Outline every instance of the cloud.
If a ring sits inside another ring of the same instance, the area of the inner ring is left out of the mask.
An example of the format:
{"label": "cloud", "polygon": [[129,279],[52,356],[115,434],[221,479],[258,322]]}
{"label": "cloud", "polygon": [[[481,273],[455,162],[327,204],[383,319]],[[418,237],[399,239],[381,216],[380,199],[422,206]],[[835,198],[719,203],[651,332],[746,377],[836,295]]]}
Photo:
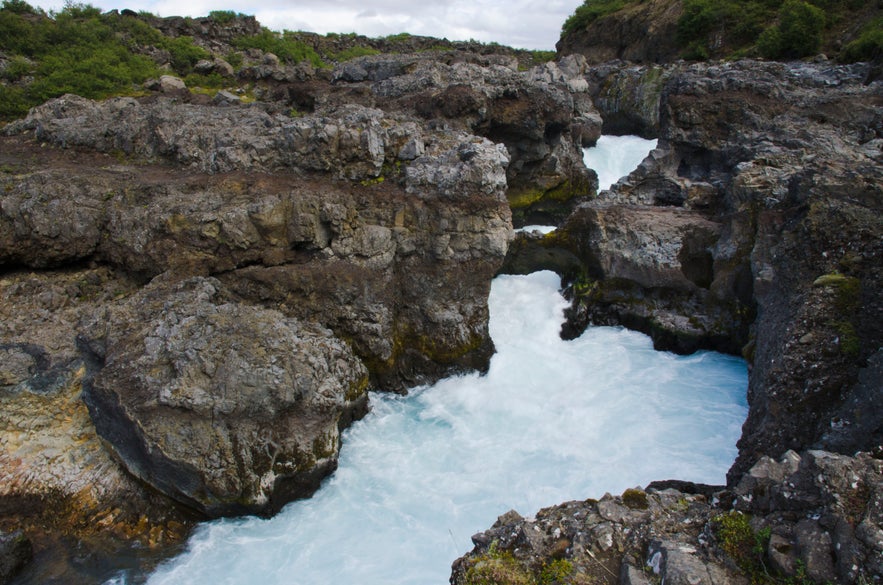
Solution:
{"label": "cloud", "polygon": [[[583,1],[579,0],[438,0],[431,2],[416,2],[409,0],[302,0],[295,3],[283,0],[266,0],[257,5],[239,0],[191,0],[184,4],[177,0],[96,0],[89,3],[103,10],[128,8],[137,11],[143,10],[162,16],[204,16],[213,10],[227,10],[255,15],[261,24],[273,30],[304,30],[323,34],[331,32],[345,33],[354,32],[374,37],[405,32],[454,40],[477,40],[530,49],[553,49],[564,21]],[[38,0],[30,3],[48,10],[61,10],[64,0]]]}

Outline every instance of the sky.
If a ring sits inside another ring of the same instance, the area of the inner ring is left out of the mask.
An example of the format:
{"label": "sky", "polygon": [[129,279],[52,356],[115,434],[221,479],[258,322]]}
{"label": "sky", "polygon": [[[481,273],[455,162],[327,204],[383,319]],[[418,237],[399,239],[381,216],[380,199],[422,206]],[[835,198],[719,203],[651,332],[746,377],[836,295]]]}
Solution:
{"label": "sky", "polygon": [[[127,8],[136,11],[146,11],[162,16],[205,16],[213,10],[229,10],[255,16],[262,25],[273,30],[298,30],[322,33],[355,33],[376,37],[404,32],[453,40],[477,40],[483,42],[494,42],[518,48],[552,50],[559,37],[563,22],[583,0],[393,0],[267,0],[257,3],[238,0],[115,0],[83,0],[84,4],[90,4],[104,11]],[[28,3],[47,11],[63,9],[64,0],[35,0]]]}

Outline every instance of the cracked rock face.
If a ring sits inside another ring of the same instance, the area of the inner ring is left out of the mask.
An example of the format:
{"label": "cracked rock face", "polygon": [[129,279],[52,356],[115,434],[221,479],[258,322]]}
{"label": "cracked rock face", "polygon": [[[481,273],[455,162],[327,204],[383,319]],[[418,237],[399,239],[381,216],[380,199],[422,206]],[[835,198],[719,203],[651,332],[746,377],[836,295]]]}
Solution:
{"label": "cracked rock face", "polygon": [[640,585],[662,582],[684,585],[747,584],[758,579],[788,579],[801,573],[815,582],[872,583],[881,577],[883,478],[883,460],[864,452],[851,458],[817,450],[800,454],[789,452],[780,460],[765,458],[758,462],[734,489],[671,481],[653,483],[645,489],[629,489],[620,496],[606,495],[599,500],[574,501],[541,510],[529,519],[512,510],[500,517],[493,527],[472,537],[476,548],[453,563],[451,583],[462,585],[489,582],[537,582],[551,566],[570,583],[597,583]]}
{"label": "cracked rock face", "polygon": [[[95,102],[67,95],[43,106],[22,122],[7,127],[0,152],[5,171],[0,178],[0,265],[8,271],[1,283],[0,396],[10,420],[1,429],[4,498],[37,499],[50,494],[53,507],[83,511],[69,515],[73,523],[120,526],[127,539],[148,523],[151,544],[183,529],[152,525],[175,517],[169,498],[207,516],[272,512],[291,499],[309,495],[336,465],[340,431],[364,411],[366,387],[398,391],[460,371],[485,368],[493,349],[487,329],[487,294],[511,238],[511,214],[505,199],[507,154],[504,147],[462,132],[430,129],[419,120],[356,105],[294,119],[257,108],[184,104],[165,98]],[[32,446],[52,445],[52,457]],[[60,410],[34,416],[34,408]]]}
{"label": "cracked rock face", "polygon": [[169,286],[157,281],[112,311],[109,321],[96,326],[96,338],[84,337],[80,342],[88,345],[99,370],[84,390],[84,399],[98,430],[130,472],[161,491],[212,516],[271,511],[290,498],[312,493],[322,477],[335,467],[339,443],[339,422],[366,403],[367,371],[348,346],[323,329],[288,318],[278,312],[226,301],[219,281],[197,278]]}

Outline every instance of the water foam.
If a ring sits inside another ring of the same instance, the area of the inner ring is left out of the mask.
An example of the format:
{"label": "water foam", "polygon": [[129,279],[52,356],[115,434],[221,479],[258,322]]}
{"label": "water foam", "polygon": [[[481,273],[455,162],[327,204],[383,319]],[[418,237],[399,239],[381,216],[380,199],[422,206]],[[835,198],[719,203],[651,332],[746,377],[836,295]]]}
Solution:
{"label": "water foam", "polygon": [[446,379],[431,387],[416,389],[408,397],[372,394],[372,412],[345,433],[339,469],[310,500],[292,503],[273,519],[244,518],[219,520],[199,526],[185,553],[161,566],[149,579],[150,584],[260,584],[419,585],[447,583],[451,561],[471,548],[470,535],[490,526],[497,516],[513,508],[527,515],[546,505],[614,493],[658,479],[674,478],[720,484],[736,454],[735,445],[745,415],[746,364],[740,359],[707,352],[685,357],[654,351],[647,336],[617,328],[592,328],[576,340],[564,342],[558,337],[565,301],[557,291],[558,276],[547,272],[524,276],[500,276],[494,281],[490,298],[491,330],[497,349],[487,376],[469,375]]}
{"label": "water foam", "polygon": [[599,183],[598,192],[610,189],[618,180],[633,171],[657,145],[657,140],[650,140],[635,136],[613,136],[605,135],[600,137],[594,147],[583,149],[585,166],[597,172]]}

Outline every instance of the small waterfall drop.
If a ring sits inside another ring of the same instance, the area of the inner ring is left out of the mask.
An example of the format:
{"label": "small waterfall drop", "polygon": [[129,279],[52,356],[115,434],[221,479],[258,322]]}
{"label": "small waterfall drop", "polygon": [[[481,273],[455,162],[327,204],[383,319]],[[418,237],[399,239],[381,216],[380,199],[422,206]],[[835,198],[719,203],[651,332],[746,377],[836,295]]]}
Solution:
{"label": "small waterfall drop", "polygon": [[251,517],[212,521],[199,526],[184,553],[162,565],[149,579],[149,584],[313,585],[320,582],[347,585],[419,585],[447,583],[451,561],[471,549],[470,535],[489,527],[498,516],[511,508],[528,515],[545,506],[618,492],[659,479],[677,478],[707,483],[721,483],[736,454],[735,444],[746,415],[747,369],[742,359],[706,352],[684,357],[654,350],[648,337],[619,328],[590,328],[578,339],[563,342],[558,335],[566,302],[558,291],[558,277],[548,271],[525,276],[501,276],[494,280],[490,297],[491,330],[497,349],[487,374],[452,377],[402,396],[373,393],[371,413],[345,433],[339,468],[312,499],[292,503],[271,520]]}

